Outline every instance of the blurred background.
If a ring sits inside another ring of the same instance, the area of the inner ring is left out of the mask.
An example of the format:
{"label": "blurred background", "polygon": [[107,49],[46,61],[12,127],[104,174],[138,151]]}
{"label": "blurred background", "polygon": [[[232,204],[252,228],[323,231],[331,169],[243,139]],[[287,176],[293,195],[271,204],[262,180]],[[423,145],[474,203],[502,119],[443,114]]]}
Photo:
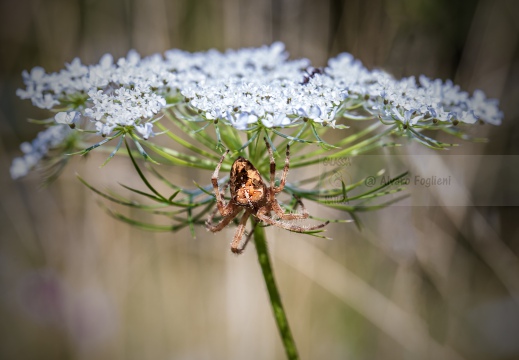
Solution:
{"label": "blurred background", "polygon": [[[145,56],[172,48],[193,51],[257,46],[283,40],[292,58],[308,57],[315,66],[325,66],[327,59],[347,50],[370,68],[381,67],[397,77],[424,74],[433,78],[452,79],[467,91],[482,88],[490,98],[499,98],[506,118],[500,127],[476,126],[472,135],[489,138],[488,144],[463,142],[461,146],[440,154],[410,143],[404,150],[406,154],[435,155],[435,163],[448,168],[451,158],[463,155],[496,155],[494,168],[466,161],[466,180],[460,188],[470,196],[462,206],[443,206],[445,197],[440,191],[428,206],[398,205],[376,212],[360,214],[366,228],[361,232],[352,224],[331,224],[327,233],[333,241],[291,234],[275,228],[267,231],[278,283],[302,359],[519,359],[519,222],[518,171],[519,139],[519,62],[517,1],[509,0],[322,0],[247,1],[243,0],[131,0],[109,1],[65,0],[1,0],[0,5],[0,311],[0,359],[283,359],[284,355],[253,245],[241,256],[233,256],[228,249],[234,230],[232,226],[213,236],[200,227],[194,240],[187,231],[173,234],[155,234],[134,229],[109,217],[97,204],[95,196],[75,179],[76,171],[97,186],[115,189],[118,181],[141,187],[126,159],[116,159],[103,169],[98,169],[105,155],[74,159],[55,184],[41,188],[38,173],[16,182],[10,179],[8,169],[13,158],[20,155],[19,143],[32,140],[42,127],[25,122],[27,118],[43,118],[48,115],[14,96],[17,88],[22,87],[21,71],[37,66],[56,72],[78,55],[85,64],[96,62],[107,51],[120,58],[133,48]],[[210,173],[174,170],[179,183],[207,182]],[[502,200],[477,203],[470,199],[484,193]],[[338,217],[327,210],[310,207],[311,212]]]}

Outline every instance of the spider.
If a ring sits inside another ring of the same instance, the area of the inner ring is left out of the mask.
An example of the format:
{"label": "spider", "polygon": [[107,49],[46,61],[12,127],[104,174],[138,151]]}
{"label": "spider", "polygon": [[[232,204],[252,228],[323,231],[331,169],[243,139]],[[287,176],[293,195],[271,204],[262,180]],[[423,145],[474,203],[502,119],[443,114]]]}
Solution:
{"label": "spider", "polygon": [[[313,226],[303,226],[287,223],[286,220],[293,220],[306,219],[309,215],[300,199],[296,196],[296,200],[302,209],[302,213],[285,213],[274,196],[283,190],[285,185],[289,167],[289,148],[287,144],[285,163],[279,186],[274,185],[276,167],[272,150],[268,142],[264,138],[270,159],[270,186],[266,186],[259,172],[250,161],[240,156],[234,162],[231,169],[229,182],[231,197],[226,205],[221,194],[226,190],[220,191],[218,183],[219,170],[229,150],[224,153],[215,169],[211,179],[217,204],[215,211],[206,221],[206,228],[212,232],[218,232],[227,226],[240,212],[244,211],[231,244],[231,252],[239,254],[244,250],[247,240],[241,248],[240,245],[241,239],[245,231],[245,227],[248,219],[251,215],[265,224],[272,225],[295,232],[304,232],[318,229],[327,225],[330,221]],[[223,218],[216,225],[212,225],[212,219],[218,210]],[[278,219],[271,217],[272,210],[276,214]]]}

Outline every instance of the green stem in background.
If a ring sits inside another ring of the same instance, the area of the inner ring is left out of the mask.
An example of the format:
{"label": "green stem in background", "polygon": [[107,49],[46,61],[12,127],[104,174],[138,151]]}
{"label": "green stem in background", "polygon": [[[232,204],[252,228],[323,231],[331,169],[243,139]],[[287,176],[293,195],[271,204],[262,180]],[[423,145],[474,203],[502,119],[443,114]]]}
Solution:
{"label": "green stem in background", "polygon": [[278,289],[274,277],[274,275],[268,252],[264,227],[254,225],[254,239],[259,262],[261,266],[263,275],[267,288],[277,326],[279,330],[286,353],[289,360],[294,360],[299,358],[294,340],[290,329],[285,311],[283,307]]}

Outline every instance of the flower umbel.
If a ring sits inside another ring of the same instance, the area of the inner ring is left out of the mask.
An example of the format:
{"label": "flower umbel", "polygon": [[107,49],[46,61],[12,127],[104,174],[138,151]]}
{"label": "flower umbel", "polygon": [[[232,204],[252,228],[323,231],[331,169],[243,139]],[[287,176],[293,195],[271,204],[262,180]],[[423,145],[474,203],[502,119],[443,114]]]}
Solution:
{"label": "flower umbel", "polygon": [[13,179],[17,179],[25,176],[44,159],[49,159],[51,155],[50,152],[54,150],[60,152],[59,148],[65,149],[67,143],[74,134],[69,126],[59,125],[49,127],[45,130],[40,132],[32,142],[25,142],[20,145],[20,148],[25,155],[14,159],[10,169],[10,174]]}
{"label": "flower umbel", "polygon": [[[489,99],[478,89],[472,96],[450,81],[432,80],[424,76],[396,79],[384,71],[367,69],[350,54],[344,53],[330,59],[325,68],[313,68],[307,59],[290,60],[283,44],[278,42],[268,46],[219,52],[215,50],[195,53],[173,50],[143,58],[135,51],[116,61],[108,54],[103,56],[98,64],[86,65],[76,58],[61,71],[49,74],[39,66],[23,73],[26,88],[17,91],[22,99],[31,99],[34,105],[57,112],[54,116],[43,122],[51,126],[32,143],[21,146],[25,156],[14,160],[11,170],[14,179],[23,176],[46,156],[49,148],[64,149],[61,144],[82,144],[80,148],[67,149],[67,153],[85,154],[98,147],[110,152],[105,164],[116,154],[123,142],[131,140],[144,159],[154,162],[151,155],[164,164],[214,169],[221,155],[222,148],[230,149],[234,155],[240,154],[255,164],[263,174],[270,165],[259,155],[267,150],[258,139],[264,138],[276,154],[276,147],[291,145],[296,152],[306,144],[317,144],[322,148],[303,156],[294,156],[292,167],[310,166],[319,162],[319,156],[334,157],[356,155],[382,147],[401,145],[393,139],[399,136],[409,137],[424,145],[438,149],[446,149],[453,145],[440,142],[427,135],[427,131],[440,130],[464,138],[463,129],[477,122],[499,125],[503,116],[496,100]],[[373,125],[359,135],[349,134],[334,144],[327,143],[323,137],[329,129],[348,132],[348,121],[374,121]],[[305,192],[295,185],[288,185],[284,192],[319,202],[326,194]],[[173,150],[151,141],[158,134],[163,134],[192,153]],[[192,192],[182,192],[191,207],[199,189]],[[344,197],[348,188],[343,184],[342,189],[335,189],[336,195]],[[192,140],[192,144],[178,136],[179,131],[185,132]],[[71,131],[81,141],[67,142]],[[119,137],[116,147],[109,148],[107,144]],[[152,191],[159,199],[168,200],[167,196]],[[213,126],[215,139],[205,131]],[[224,162],[221,167],[228,171],[230,166]],[[352,215],[356,208],[345,208]],[[368,134],[371,138],[359,140]],[[199,204],[212,200],[205,198]]]}

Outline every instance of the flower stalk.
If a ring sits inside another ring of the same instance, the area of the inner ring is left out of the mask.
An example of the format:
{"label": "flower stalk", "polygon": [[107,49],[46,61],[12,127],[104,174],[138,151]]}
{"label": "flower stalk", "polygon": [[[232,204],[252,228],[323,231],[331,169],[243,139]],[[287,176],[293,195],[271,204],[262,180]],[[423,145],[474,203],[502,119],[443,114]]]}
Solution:
{"label": "flower stalk", "polygon": [[262,271],[263,276],[269,295],[269,297],[275,319],[288,360],[294,360],[299,358],[296,346],[281,299],[274,276],[274,274],[268,252],[266,237],[264,227],[260,226],[255,221],[253,235],[258,258]]}

